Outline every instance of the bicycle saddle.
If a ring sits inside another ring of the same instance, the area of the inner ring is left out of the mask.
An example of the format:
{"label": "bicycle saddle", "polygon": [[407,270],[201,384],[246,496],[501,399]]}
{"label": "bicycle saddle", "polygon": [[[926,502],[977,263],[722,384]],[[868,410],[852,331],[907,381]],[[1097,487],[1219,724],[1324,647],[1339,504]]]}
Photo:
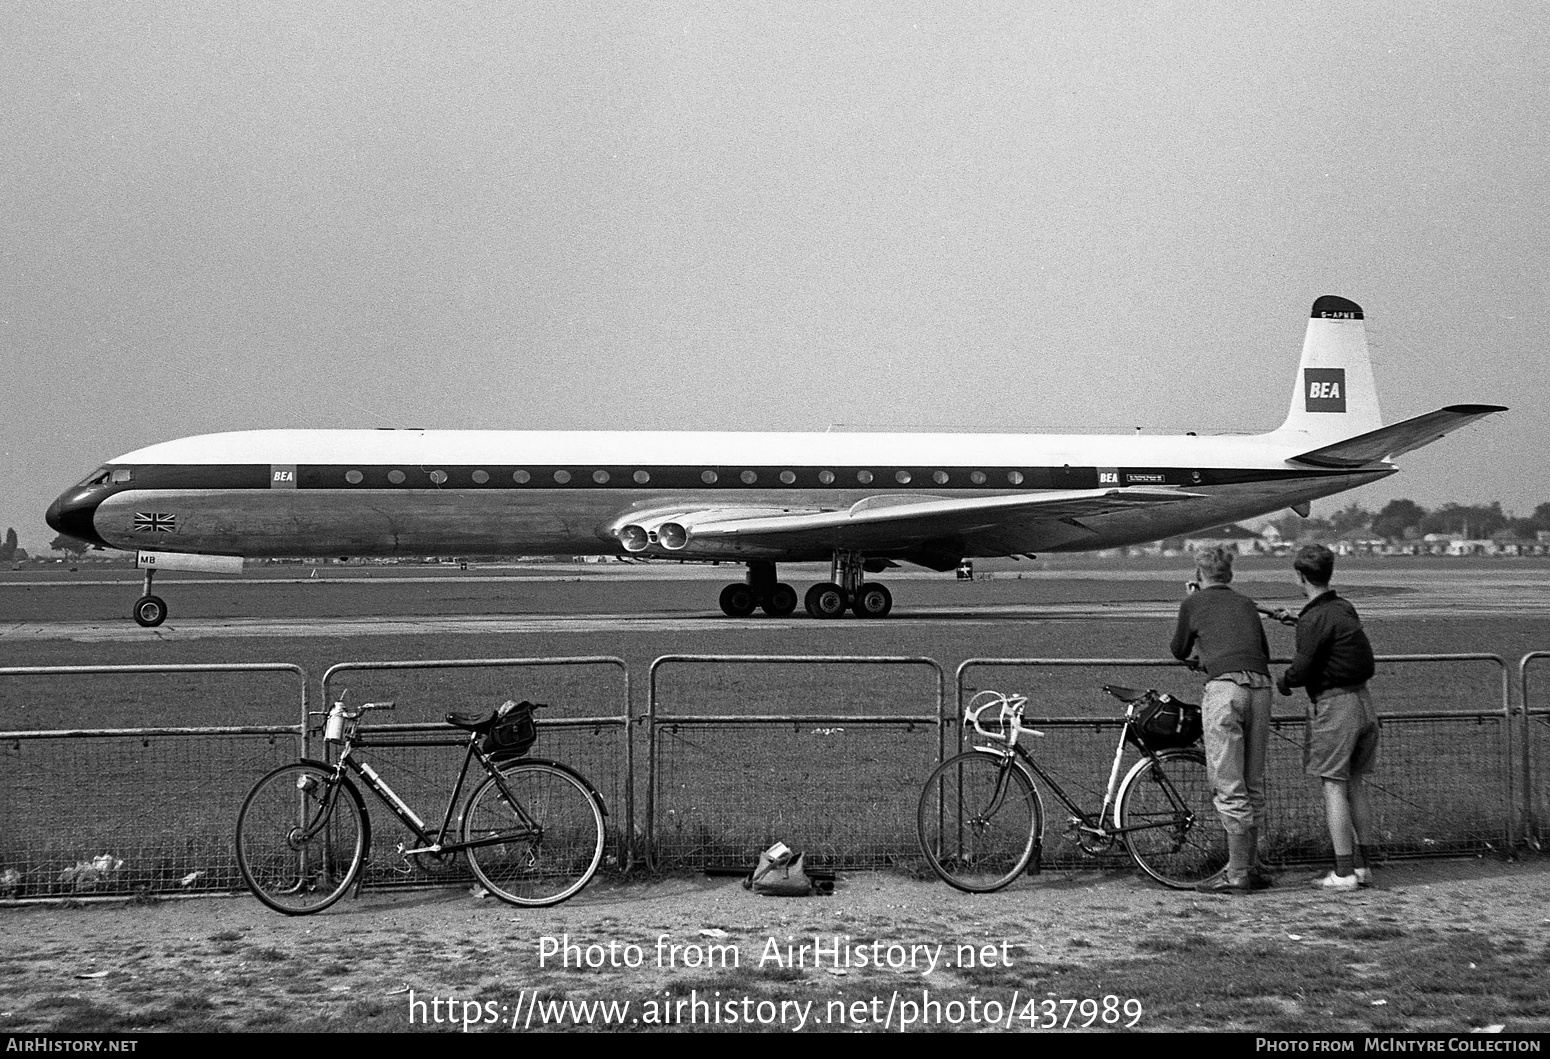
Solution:
{"label": "bicycle saddle", "polygon": [[447,713],[444,718],[448,724],[467,731],[480,734],[486,734],[494,724],[497,718],[498,708],[493,708],[486,713],[467,714]]}
{"label": "bicycle saddle", "polygon": [[1141,690],[1122,686],[1104,685],[1103,690],[1123,702],[1129,703],[1134,702],[1146,697],[1150,692],[1146,690]]}

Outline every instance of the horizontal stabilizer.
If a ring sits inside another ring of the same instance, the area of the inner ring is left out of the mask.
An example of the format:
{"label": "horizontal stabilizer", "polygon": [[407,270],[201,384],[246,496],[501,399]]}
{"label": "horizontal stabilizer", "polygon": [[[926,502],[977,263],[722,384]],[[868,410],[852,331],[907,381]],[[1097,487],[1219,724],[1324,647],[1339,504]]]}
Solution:
{"label": "horizontal stabilizer", "polygon": [[1292,461],[1324,467],[1341,468],[1355,467],[1389,459],[1431,443],[1451,432],[1494,413],[1505,411],[1503,406],[1470,404],[1450,406],[1291,457]]}

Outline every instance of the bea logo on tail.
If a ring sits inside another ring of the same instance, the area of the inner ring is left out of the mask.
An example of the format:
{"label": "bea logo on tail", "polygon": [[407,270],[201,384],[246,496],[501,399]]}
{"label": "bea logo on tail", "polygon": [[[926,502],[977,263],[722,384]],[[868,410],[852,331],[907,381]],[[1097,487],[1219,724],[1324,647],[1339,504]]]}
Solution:
{"label": "bea logo on tail", "polygon": [[1345,368],[1304,368],[1305,411],[1310,412],[1332,412],[1345,413],[1346,407]]}

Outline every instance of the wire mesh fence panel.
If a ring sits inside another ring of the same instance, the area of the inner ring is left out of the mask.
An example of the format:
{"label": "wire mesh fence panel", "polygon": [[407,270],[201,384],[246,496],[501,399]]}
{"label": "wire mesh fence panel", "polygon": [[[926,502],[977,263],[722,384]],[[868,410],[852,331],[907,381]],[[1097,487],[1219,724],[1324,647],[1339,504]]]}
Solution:
{"label": "wire mesh fence panel", "polygon": [[1509,762],[1510,724],[1502,715],[1436,718],[1411,715],[1395,717],[1380,714],[1381,733],[1378,763],[1367,782],[1372,797],[1380,845],[1388,856],[1471,853],[1507,849],[1511,774]]}
{"label": "wire mesh fence panel", "polygon": [[1550,838],[1550,709],[1529,710],[1526,719],[1525,751],[1528,758],[1524,784],[1527,803],[1527,834],[1541,849]]}
{"label": "wire mesh fence panel", "polygon": [[655,852],[658,867],[752,870],[761,851],[779,841],[807,854],[809,867],[849,869],[899,867],[916,870],[920,859],[915,833],[915,808],[921,785],[937,762],[938,737],[932,724],[860,724],[826,720],[822,722],[787,721],[732,727],[693,723],[670,723],[659,727],[655,779]]}
{"label": "wire mesh fence panel", "polygon": [[245,665],[0,667],[0,899],[197,892],[241,887],[231,840],[237,812],[250,786],[267,771],[297,756],[307,675],[300,668],[278,664]]}
{"label": "wire mesh fence panel", "polygon": [[12,738],[0,742],[5,782],[0,788],[0,898],[182,893],[242,888],[233,853],[233,827],[248,788],[271,769],[296,758],[295,735],[225,735],[183,734]]}
{"label": "wire mesh fence panel", "polygon": [[[537,715],[539,738],[526,756],[556,760],[577,771],[595,787],[605,807],[608,839],[604,869],[627,867],[633,838],[634,770],[629,727],[629,674],[622,660],[610,657],[473,659],[340,663],[322,677],[323,707],[342,696],[351,708],[369,702],[393,702],[393,711],[369,712],[360,729],[367,741],[357,752],[421,818],[431,833],[440,830],[466,750],[466,733],[445,723],[445,714],[484,715],[509,700],[544,703]],[[399,851],[423,848],[424,844],[358,780],[372,822],[371,855],[363,878],[366,886],[420,885],[474,881],[463,856],[405,855]],[[451,841],[460,840],[462,810],[486,775],[476,761],[470,765],[446,834]],[[321,756],[325,746],[314,738],[311,752]],[[429,739],[450,745],[424,746]]]}
{"label": "wire mesh fence panel", "polygon": [[1520,753],[1520,797],[1525,804],[1525,836],[1540,849],[1550,838],[1550,652],[1530,652],[1520,661],[1520,685],[1522,697],[1523,719]]}
{"label": "wire mesh fence panel", "polygon": [[943,685],[940,667],[930,659],[877,656],[702,656],[666,656],[653,662],[648,716],[651,744],[647,825],[657,867],[752,870],[761,851],[779,840],[808,854],[808,863],[823,868],[919,867],[914,818],[919,789],[940,756]]}

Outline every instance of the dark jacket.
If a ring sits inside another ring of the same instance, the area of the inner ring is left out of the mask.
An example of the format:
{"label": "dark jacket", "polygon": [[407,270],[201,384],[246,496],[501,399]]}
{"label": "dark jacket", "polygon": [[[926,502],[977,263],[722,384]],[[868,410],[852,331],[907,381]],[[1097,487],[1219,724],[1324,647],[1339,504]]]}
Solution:
{"label": "dark jacket", "polygon": [[1187,661],[1193,649],[1198,648],[1201,664],[1211,679],[1230,672],[1248,671],[1269,675],[1269,654],[1267,640],[1254,603],[1225,585],[1207,585],[1186,598],[1181,606],[1171,648],[1173,657]]}
{"label": "dark jacket", "polygon": [[1299,614],[1296,635],[1297,648],[1294,661],[1278,682],[1283,689],[1304,686],[1315,702],[1329,688],[1359,686],[1371,678],[1375,671],[1374,655],[1356,610],[1349,602],[1330,589],[1309,601]]}

